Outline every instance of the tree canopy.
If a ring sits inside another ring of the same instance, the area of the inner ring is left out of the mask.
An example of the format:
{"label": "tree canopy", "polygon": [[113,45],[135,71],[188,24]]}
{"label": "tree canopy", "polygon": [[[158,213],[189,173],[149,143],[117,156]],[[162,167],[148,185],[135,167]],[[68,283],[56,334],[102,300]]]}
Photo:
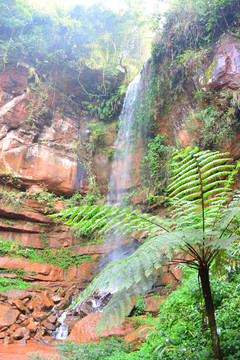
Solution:
{"label": "tree canopy", "polygon": [[100,4],[87,7],[78,4],[68,11],[58,7],[48,8],[39,8],[33,2],[26,0],[0,0],[0,38],[1,48],[0,57],[2,70],[6,63],[25,62],[32,66],[38,71],[45,75],[50,73],[59,66],[64,65],[65,70],[72,69],[81,72],[85,66],[92,68],[101,68],[113,75],[119,72],[133,71],[133,73],[139,70],[139,66],[147,56],[144,51],[142,36],[146,28],[146,20],[142,8],[138,6],[132,7],[120,12],[114,12]]}

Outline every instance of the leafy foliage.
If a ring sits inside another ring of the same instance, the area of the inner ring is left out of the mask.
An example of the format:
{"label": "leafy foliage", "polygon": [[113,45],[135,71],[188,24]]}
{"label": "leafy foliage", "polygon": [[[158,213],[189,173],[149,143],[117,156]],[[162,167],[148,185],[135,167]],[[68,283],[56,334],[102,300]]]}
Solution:
{"label": "leafy foliage", "polygon": [[105,127],[103,123],[89,123],[88,126],[91,130],[91,133],[89,141],[87,145],[87,149],[91,151],[93,153],[95,152],[97,148],[102,147],[106,144],[106,137],[107,133],[105,129]]}
{"label": "leafy foliage", "polygon": [[197,100],[196,109],[188,117],[186,123],[186,130],[191,137],[194,144],[198,146],[202,149],[219,149],[224,142],[228,139],[231,140],[235,135],[238,128],[239,120],[239,103],[240,99],[238,91],[227,90],[223,90],[217,93],[209,91],[197,92],[195,96]]}
{"label": "leafy foliage", "polygon": [[142,296],[140,297],[139,297],[134,307],[133,311],[133,315],[135,316],[142,315],[144,313],[144,309],[146,309],[146,305]]}
{"label": "leafy foliage", "polygon": [[52,193],[45,191],[37,191],[33,193],[28,197],[31,199],[37,200],[40,204],[44,204],[45,205],[45,209],[44,212],[47,213],[53,213],[55,209],[54,199],[55,200],[57,200],[58,199],[56,195]]}
{"label": "leafy foliage", "polygon": [[226,156],[229,154],[222,154],[218,152],[212,152],[208,151],[200,152],[199,153],[197,147],[194,151],[184,150],[177,154],[174,158],[173,168],[174,176],[171,184],[168,188],[170,195],[170,200],[173,205],[173,216],[177,218],[181,218],[181,223],[176,227],[181,229],[186,227],[191,228],[195,228],[200,225],[205,233],[205,227],[213,224],[220,215],[220,209],[224,208],[224,204],[229,198],[230,184],[227,180],[232,173],[234,167],[231,163],[231,159]]}
{"label": "leafy foliage", "polygon": [[[60,8],[49,7],[41,8],[31,1],[25,0],[2,0],[0,5],[1,41],[1,48],[0,55],[2,70],[7,63],[18,62],[26,63],[42,74],[51,74],[52,70],[64,65],[65,69],[74,70],[79,74],[87,66],[93,68],[103,68],[103,86],[98,89],[93,86],[84,84],[83,88],[87,87],[87,91],[100,95],[105,93],[109,74],[117,76],[123,60],[131,66],[138,66],[135,54],[140,55],[139,62],[141,57],[138,50],[142,45],[141,36],[146,23],[142,9],[138,7],[130,7],[123,13],[119,14],[104,7],[100,4],[88,7],[78,5],[67,11]],[[125,71],[124,64],[121,68]]]}
{"label": "leafy foliage", "polygon": [[218,1],[212,0],[190,0],[186,2],[185,0],[176,0],[166,15],[166,19],[163,32],[159,26],[159,18],[162,14],[156,13],[153,22],[155,31],[158,32],[158,37],[156,37],[156,42],[153,46],[153,57],[154,61],[162,61],[164,53],[173,57],[180,55],[187,50],[195,50],[215,39],[228,29],[236,30],[238,26],[239,22],[238,14],[239,10],[239,4],[237,0],[222,0]]}
{"label": "leafy foliage", "polygon": [[5,187],[1,187],[0,190],[0,202],[5,205],[11,206],[17,208],[22,207],[25,199],[26,198],[26,194],[22,192],[17,191],[9,191],[5,189],[3,188]]}
{"label": "leafy foliage", "polygon": [[[78,345],[75,344],[70,341],[66,341],[62,343],[58,346],[57,350],[62,360],[76,360],[80,359],[85,360],[105,360],[109,359],[112,354],[120,352],[126,355],[127,351],[129,350],[129,346],[123,346],[125,340],[114,337],[108,337],[100,339],[99,343],[90,342],[86,344]],[[32,360],[48,360],[44,357],[42,357],[37,354],[33,354],[27,359]]]}
{"label": "leafy foliage", "polygon": [[69,359],[76,360],[78,359],[89,360],[108,359],[112,353],[123,351],[124,354],[129,350],[129,346],[123,346],[124,341],[123,339],[119,339],[115,337],[109,338],[102,338],[97,344],[93,342],[89,342],[88,344],[81,345],[81,346],[73,344],[70,342],[66,342],[59,345],[58,351],[60,355],[65,357],[66,360]]}
{"label": "leafy foliage", "polygon": [[[139,359],[147,354],[153,359],[171,360],[184,359],[204,360],[206,359],[213,360],[213,354],[210,341],[210,333],[206,329],[206,320],[203,315],[204,311],[197,275],[189,271],[183,280],[183,284],[177,290],[173,292],[160,304],[158,318],[157,316],[155,327],[157,328],[150,333],[140,350],[132,354],[130,359]],[[229,360],[238,358],[239,354],[239,335],[237,328],[239,325],[239,275],[232,281],[228,281],[226,277],[219,279],[212,279],[211,284],[213,292],[213,297],[216,304],[216,318],[220,335],[224,359]]]}
{"label": "leafy foliage", "polygon": [[144,177],[147,178],[146,184],[144,185],[155,188],[153,190],[153,194],[158,194],[164,188],[168,177],[167,166],[167,158],[169,154],[169,148],[165,144],[165,135],[157,134],[148,144],[148,148],[147,155],[144,157],[144,161],[142,165],[142,170],[145,175]]}

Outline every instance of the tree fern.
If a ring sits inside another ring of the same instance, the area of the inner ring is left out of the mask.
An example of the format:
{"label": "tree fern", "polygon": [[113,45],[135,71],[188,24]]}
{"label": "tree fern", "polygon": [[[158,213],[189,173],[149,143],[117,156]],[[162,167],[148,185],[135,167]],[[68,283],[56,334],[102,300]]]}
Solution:
{"label": "tree fern", "polygon": [[[120,230],[124,234],[129,233],[147,237],[146,241],[130,256],[109,264],[93,281],[83,292],[77,300],[78,304],[99,289],[111,290],[114,295],[104,310],[104,315],[98,329],[119,323],[130,311],[133,303],[129,300],[131,296],[136,300],[149,286],[168,258],[171,263],[183,263],[197,270],[201,279],[201,283],[213,342],[214,355],[216,359],[222,359],[216,327],[209,278],[209,268],[219,251],[235,240],[234,232],[239,225],[238,218],[240,211],[238,194],[232,198],[230,187],[232,183],[234,166],[227,153],[192,150],[188,148],[175,154],[173,158],[173,171],[174,175],[171,183],[167,190],[168,192],[173,223],[157,216],[142,213],[138,211],[122,210],[116,207],[83,206],[65,211],[53,216],[71,226],[88,231],[99,231],[99,233],[113,233]],[[188,259],[181,254],[188,255]]]}

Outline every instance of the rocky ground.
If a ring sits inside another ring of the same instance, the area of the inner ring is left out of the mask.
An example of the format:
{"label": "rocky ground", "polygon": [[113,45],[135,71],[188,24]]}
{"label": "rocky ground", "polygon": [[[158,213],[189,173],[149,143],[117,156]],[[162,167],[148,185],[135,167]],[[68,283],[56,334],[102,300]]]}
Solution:
{"label": "rocky ground", "polygon": [[[92,277],[97,263],[96,259],[80,264],[79,268],[72,266],[68,273],[56,266],[46,264],[32,263],[16,258],[4,257],[0,259],[0,267],[4,268],[5,263],[12,268],[25,269],[26,273],[25,279],[30,279],[31,287],[23,290],[17,289],[12,289],[5,292],[0,292],[0,360],[26,360],[28,353],[35,352],[50,359],[56,355],[54,348],[61,340],[55,338],[61,327],[61,315],[84,288]],[[75,309],[66,311],[64,324],[67,325],[67,340],[72,340],[76,343],[85,343],[92,340],[96,341],[103,336],[117,335],[125,338],[127,343],[137,343],[146,336],[148,330],[144,330],[144,326],[136,327],[129,317],[117,328],[105,331],[99,335],[95,335],[94,328],[102,316],[99,311],[109,300],[110,294],[99,294],[86,300]],[[166,273],[158,280],[157,288],[144,297],[146,307],[143,312],[150,312],[153,316],[157,314],[159,304],[167,294],[166,284],[172,282],[174,289],[180,276],[179,272],[173,269],[166,269]],[[104,246],[97,246],[98,251],[104,252]]]}

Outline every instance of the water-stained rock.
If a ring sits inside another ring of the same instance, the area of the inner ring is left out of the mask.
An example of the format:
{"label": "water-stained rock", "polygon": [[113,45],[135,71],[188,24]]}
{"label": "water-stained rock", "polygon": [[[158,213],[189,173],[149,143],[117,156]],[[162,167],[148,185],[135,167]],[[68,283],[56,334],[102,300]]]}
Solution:
{"label": "water-stained rock", "polygon": [[112,295],[110,292],[100,292],[95,294],[91,297],[86,299],[82,302],[80,306],[75,309],[75,312],[77,312],[83,317],[91,313],[98,312],[99,312],[106,306],[110,299],[111,299]]}

